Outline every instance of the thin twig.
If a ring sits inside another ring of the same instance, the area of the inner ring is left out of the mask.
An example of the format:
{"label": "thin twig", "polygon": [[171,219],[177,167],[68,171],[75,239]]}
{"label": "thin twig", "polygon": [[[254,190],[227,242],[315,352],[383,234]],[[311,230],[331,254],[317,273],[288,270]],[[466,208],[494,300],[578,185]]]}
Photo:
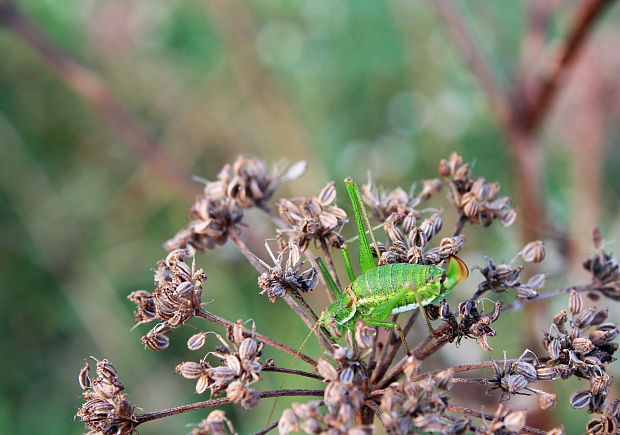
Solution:
{"label": "thin twig", "polygon": [[530,303],[570,293],[570,291],[574,290],[578,292],[592,291],[597,289],[590,284],[586,284],[586,285],[563,288],[552,291],[540,294],[536,298],[522,301],[516,300],[510,304],[505,306],[501,308],[501,312],[512,310],[517,310],[521,308],[521,307]]}
{"label": "thin twig", "polygon": [[271,366],[266,366],[262,368],[262,372],[275,372],[293,374],[307,377],[319,380],[324,380],[322,376],[318,374],[304,371],[300,370],[284,368]]}
{"label": "thin twig", "polygon": [[279,423],[279,419],[274,422],[266,426],[266,427],[259,431],[254,434],[255,435],[265,435],[276,427],[277,427]]}
{"label": "thin twig", "polygon": [[151,134],[116,97],[105,82],[94,72],[82,64],[59,46],[33,21],[25,15],[12,0],[0,0],[0,25],[18,37],[46,63],[68,87],[90,105],[100,116],[103,121],[143,160],[151,166],[156,174],[161,174],[173,183],[179,192],[189,198],[193,198],[198,186],[191,181],[190,173],[181,166],[177,159],[159,145]]}
{"label": "thin twig", "polygon": [[[447,410],[460,413],[460,414],[469,415],[489,421],[493,421],[496,417],[493,415],[485,413],[471,409],[454,406],[447,406],[446,408]],[[539,435],[545,435],[547,432],[528,426],[523,426],[522,431],[528,433]]]}
{"label": "thin twig", "polygon": [[[231,403],[230,399],[225,397],[223,398],[213,399],[163,410],[150,413],[140,414],[136,415],[137,424],[141,424],[150,421],[195,410]],[[258,393],[260,398],[280,397],[289,396],[324,396],[324,390],[292,389],[290,390],[280,390],[264,391]]]}
{"label": "thin twig", "polygon": [[[252,331],[247,329],[243,329],[244,336],[253,337],[257,340],[290,354],[301,359],[311,365],[316,367],[317,362],[313,359],[297,350],[261,334]],[[235,324],[235,323],[207,311],[201,308],[195,312],[196,316],[210,321],[231,329]]]}

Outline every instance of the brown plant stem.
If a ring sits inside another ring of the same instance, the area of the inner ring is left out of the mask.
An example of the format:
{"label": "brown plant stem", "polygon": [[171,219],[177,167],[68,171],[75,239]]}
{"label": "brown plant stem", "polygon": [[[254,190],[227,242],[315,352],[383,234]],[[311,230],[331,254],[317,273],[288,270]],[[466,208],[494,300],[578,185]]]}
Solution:
{"label": "brown plant stem", "polygon": [[262,368],[262,372],[277,372],[282,373],[293,374],[307,377],[323,381],[323,377],[318,374],[299,370],[286,368],[276,367],[271,366],[267,366]]}
{"label": "brown plant stem", "polygon": [[512,310],[516,310],[520,308],[524,305],[534,302],[570,293],[573,289],[577,292],[594,291],[598,289],[589,284],[585,285],[568,287],[554,290],[552,291],[543,293],[536,297],[537,298],[522,301],[516,300],[510,304],[505,306],[501,308],[501,312]]}
{"label": "brown plant stem", "polygon": [[591,33],[597,21],[615,0],[586,0],[579,4],[570,24],[568,34],[555,59],[550,63],[548,71],[542,75],[538,89],[531,101],[529,109],[526,113],[524,124],[527,129],[533,131],[537,130],[544,120],[546,115],[550,110],[566,77],[572,69],[588,37]]}
{"label": "brown plant stem", "polygon": [[0,0],[0,26],[17,36],[45,62],[70,89],[78,95],[96,111],[100,117],[141,159],[149,164],[155,174],[160,174],[172,182],[179,192],[189,198],[193,198],[198,186],[193,183],[187,169],[181,166],[176,158],[163,148],[141,122],[137,120],[117,98],[104,81],[94,72],[83,65],[60,47],[33,21],[25,15],[12,0]]}
{"label": "brown plant stem", "polygon": [[[401,344],[400,336],[396,333],[396,339],[390,341],[380,354],[379,361],[376,368],[374,370],[370,380],[371,384],[375,383],[384,375],[399,349]],[[416,310],[409,318],[403,332],[405,339],[417,319],[420,310]],[[394,337],[394,333],[390,331],[389,337]],[[387,353],[387,358],[382,357]]]}
{"label": "brown plant stem", "polygon": [[[450,411],[456,412],[461,414],[468,415],[483,419],[487,421],[493,421],[496,417],[493,415],[485,413],[471,409],[454,406],[447,406],[446,409]],[[523,426],[522,431],[526,433],[534,434],[539,435],[545,435],[547,432],[531,427],[527,426]]]}
{"label": "brown plant stem", "polygon": [[[252,337],[262,342],[301,359],[311,365],[316,367],[317,362],[313,359],[297,350],[261,334],[252,331],[244,328],[243,332],[245,336]],[[201,308],[195,312],[195,316],[205,319],[228,328],[232,328],[235,324],[235,323],[207,311]]]}
{"label": "brown plant stem", "polygon": [[[139,414],[135,416],[138,424],[141,424],[150,421],[195,410],[231,403],[231,399],[225,398],[212,399],[181,406],[166,409],[150,413]],[[259,392],[259,397],[263,398],[294,396],[324,396],[324,390],[291,389],[289,390],[275,390]]]}
{"label": "brown plant stem", "polygon": [[266,427],[259,431],[254,434],[255,435],[264,435],[268,433],[272,430],[277,427],[279,423],[279,419],[274,422],[266,426]]}

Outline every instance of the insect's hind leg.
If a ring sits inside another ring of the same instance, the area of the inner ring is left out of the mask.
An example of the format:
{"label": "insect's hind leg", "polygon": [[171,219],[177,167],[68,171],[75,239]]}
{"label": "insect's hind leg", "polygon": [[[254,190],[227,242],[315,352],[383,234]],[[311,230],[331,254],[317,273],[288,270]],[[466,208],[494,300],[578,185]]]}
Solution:
{"label": "insect's hind leg", "polygon": [[398,306],[400,301],[404,298],[408,290],[407,288],[403,288],[398,293],[388,300],[373,309],[368,316],[364,316],[363,320],[370,325],[388,327],[396,329],[400,335],[404,350],[408,355],[410,354],[407,342],[403,331],[398,323],[384,321],[392,312],[392,310]]}
{"label": "insect's hind leg", "polygon": [[398,323],[380,321],[369,319],[364,319],[364,321],[370,325],[375,326],[387,327],[395,329],[399,333],[404,350],[407,355],[410,355],[410,351],[403,331],[401,327]]}

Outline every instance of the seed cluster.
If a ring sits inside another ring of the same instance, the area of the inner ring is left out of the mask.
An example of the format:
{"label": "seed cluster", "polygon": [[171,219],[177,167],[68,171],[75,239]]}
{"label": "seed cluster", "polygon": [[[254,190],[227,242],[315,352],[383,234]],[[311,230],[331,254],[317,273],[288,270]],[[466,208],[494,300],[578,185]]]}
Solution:
{"label": "seed cluster", "polygon": [[[260,374],[262,367],[259,358],[263,345],[250,337],[243,338],[243,335],[238,336],[234,342],[229,344],[224,338],[215,334],[222,345],[207,355],[212,355],[220,359],[221,365],[213,367],[206,361],[206,357],[198,362],[183,362],[177,365],[176,372],[180,374],[187,379],[198,379],[195,387],[196,393],[201,394],[210,389],[212,397],[225,391],[228,398],[234,403],[239,403],[246,409],[253,408],[258,403],[259,397],[258,393],[250,387],[251,384],[261,379]],[[200,333],[191,337],[188,341],[188,349],[193,350],[200,349],[205,341],[206,333]]]}
{"label": "seed cluster", "polygon": [[124,435],[136,433],[135,428],[137,421],[134,414],[134,407],[126,400],[126,396],[123,392],[124,386],[118,377],[116,370],[106,359],[101,360],[91,357],[96,363],[97,378],[91,380],[88,375],[90,365],[86,362],[79,375],[79,381],[83,391],[82,396],[85,402],[77,411],[76,416],[80,418],[90,430],[89,434],[109,434]]}
{"label": "seed cluster", "polygon": [[[306,292],[314,289],[317,283],[317,271],[313,268],[309,268],[305,270],[301,269],[302,264],[300,253],[301,247],[292,240],[278,253],[277,257],[272,255],[273,266],[265,264],[267,271],[261,274],[258,279],[258,284],[261,289],[260,295],[266,293],[270,302],[274,302],[288,293],[298,296],[300,292]],[[283,258],[287,250],[288,254],[286,262],[283,265]]]}
{"label": "seed cluster", "polygon": [[154,350],[163,350],[170,344],[166,334],[172,331],[171,327],[177,327],[182,325],[192,318],[201,305],[202,286],[207,277],[202,269],[194,270],[183,260],[191,255],[187,248],[171,251],[164,261],[160,261],[154,277],[156,288],[152,293],[142,290],[132,292],[127,298],[136,304],[134,315],[137,323],[143,323],[157,321],[162,322],[141,339],[149,347]]}
{"label": "seed cluster", "polygon": [[[326,270],[342,292],[356,276],[339,277],[332,254],[345,243],[340,229],[348,221],[346,212],[336,205],[336,183],[328,183],[317,196],[277,200],[279,215],[268,204],[280,182],[297,177],[305,170],[305,161],[294,165],[283,175],[255,159],[241,157],[223,168],[215,182],[205,182],[204,193],[190,210],[190,224],[165,246],[172,251],[156,266],[154,291],[138,290],[127,297],[135,304],[135,322],[156,324],[141,340],[149,349],[162,350],[169,346],[168,334],[196,317],[226,328],[226,338],[201,327],[186,343],[191,352],[205,348],[212,334],[218,341],[202,358],[178,363],[176,373],[195,382],[195,392],[217,398],[154,413],[138,414],[125,397],[115,369],[105,360],[97,362],[97,379],[90,381],[87,364],[79,374],[85,402],[76,414],[94,434],[132,434],[141,423],[177,412],[231,402],[247,409],[255,407],[261,398],[295,395],[321,398],[294,404],[260,434],[276,427],[283,434],[300,431],[311,434],[371,434],[379,422],[388,434],[426,433],[500,435],[541,432],[526,426],[526,412],[505,405],[515,395],[534,396],[541,411],[553,408],[559,400],[555,394],[541,390],[539,384],[573,377],[588,380],[588,388],[572,393],[570,404],[596,414],[585,430],[596,435],[617,433],[620,422],[620,401],[609,399],[613,380],[607,369],[617,350],[618,327],[607,319],[609,310],[587,306],[581,294],[587,293],[591,300],[604,296],[620,301],[620,265],[604,248],[599,230],[594,232],[595,255],[583,264],[592,276],[591,283],[542,293],[547,277],[543,272],[524,279],[526,269],[514,262],[539,263],[546,257],[545,244],[537,239],[525,245],[510,262],[497,262],[489,258],[478,268],[483,278],[461,284],[464,291],[469,286],[471,296],[457,304],[454,313],[446,301],[424,307],[425,318],[444,322],[421,341],[410,332],[420,316],[400,314],[400,333],[360,322],[343,334],[334,323],[332,334],[326,329],[314,327],[318,314],[304,298],[317,284],[317,269]],[[425,180],[417,196],[400,188],[385,192],[367,185],[362,187],[363,199],[387,237],[372,242],[379,265],[401,263],[442,266],[465,248],[464,226],[469,223],[486,227],[496,220],[509,226],[517,215],[508,198],[497,198],[499,185],[471,175],[469,166],[455,153],[439,164],[440,179]],[[322,353],[314,357],[243,326],[248,322],[230,321],[207,311],[200,298],[207,275],[193,265],[193,253],[225,242],[229,236],[258,272],[258,287],[271,303],[283,297],[318,338]],[[448,343],[460,344],[463,339],[474,338],[484,351],[492,351],[488,338],[497,336],[493,325],[504,311],[547,297],[569,294],[568,309],[558,312],[542,341],[549,356],[538,356],[527,350],[516,360],[474,362],[437,371],[435,366],[422,370],[425,360]],[[238,236],[246,209],[252,207],[262,210],[277,226],[276,245],[265,243],[271,261],[266,262],[251,253]],[[480,385],[499,392],[501,404],[493,414],[457,406],[458,396],[451,391],[464,383]],[[321,390],[283,389],[267,392],[256,387],[264,377],[284,374],[315,379]],[[213,411],[191,430],[193,435],[236,433],[232,424],[221,410]],[[445,212],[426,204],[444,185],[458,216],[454,230],[442,237]],[[272,359],[261,362],[263,345],[270,345],[311,366],[305,370],[285,368]],[[498,300],[489,312],[480,309],[479,298],[488,291],[492,297],[513,288],[515,301],[504,307]],[[482,377],[455,377],[456,373],[493,369]],[[550,435],[563,435],[562,427],[546,432]],[[402,346],[402,336],[411,347]],[[314,258],[315,249],[323,258]]]}
{"label": "seed cluster", "polygon": [[441,159],[439,166],[439,173],[446,180],[451,193],[450,199],[459,211],[461,217],[476,225],[489,226],[496,218],[503,226],[509,226],[516,220],[516,210],[510,206],[510,197],[496,198],[500,188],[498,182],[488,183],[483,177],[473,177],[468,163],[463,163],[462,157],[453,152],[447,160]]}
{"label": "seed cluster", "polygon": [[285,174],[281,175],[279,170],[268,172],[265,163],[257,159],[240,156],[232,165],[225,165],[218,175],[218,181],[206,181],[203,193],[190,208],[188,213],[190,221],[186,227],[178,232],[173,238],[166,242],[165,249],[170,250],[185,248],[189,246],[199,250],[211,249],[216,245],[221,245],[225,243],[231,230],[235,230],[235,226],[241,222],[244,215],[243,210],[255,206],[261,207],[271,198],[275,190],[282,182],[299,177],[304,173],[307,166],[305,161],[299,162],[289,168]]}
{"label": "seed cluster", "polygon": [[345,241],[337,229],[347,221],[347,212],[332,204],[336,201],[336,188],[334,182],[329,182],[321,191],[317,197],[307,196],[297,205],[290,200],[284,198],[279,201],[278,206],[280,217],[291,228],[285,231],[289,234],[292,243],[299,246],[302,252],[306,250],[311,240],[339,249]]}
{"label": "seed cluster", "polygon": [[362,391],[361,384],[367,377],[364,368],[347,348],[336,346],[331,356],[335,361],[337,365],[333,365],[325,358],[319,359],[316,369],[327,383],[324,394],[323,402],[329,411],[326,415],[319,412],[319,402],[315,401],[307,404],[294,404],[292,408],[285,410],[279,422],[279,429],[281,434],[287,434],[293,431],[303,430],[307,433],[365,433],[368,429],[355,424],[355,416],[364,404],[365,396]]}
{"label": "seed cluster", "polygon": [[579,293],[572,291],[569,298],[569,310],[572,318],[568,322],[568,314],[564,309],[553,317],[553,328],[554,332],[545,334],[543,343],[548,351],[550,359],[548,365],[553,367],[563,379],[573,376],[590,380],[590,389],[573,393],[570,399],[571,405],[575,408],[581,408],[588,407],[590,413],[601,413],[606,404],[608,392],[611,383],[611,377],[606,372],[605,365],[615,360],[613,356],[619,346],[615,343],[610,342],[617,337],[619,330],[614,323],[606,322],[608,314],[607,309],[598,310],[594,307],[588,308],[584,307],[583,299]]}
{"label": "seed cluster", "polygon": [[458,345],[463,338],[469,337],[475,338],[480,346],[487,351],[493,350],[488,343],[488,337],[497,335],[495,331],[490,325],[494,322],[498,320],[501,312],[501,303],[497,302],[493,311],[489,315],[484,315],[479,312],[474,301],[470,300],[465,300],[458,305],[456,314],[451,311],[449,305],[444,301],[440,304],[439,311],[439,315],[447,324],[447,328],[443,331],[443,335],[451,342],[456,341]]}

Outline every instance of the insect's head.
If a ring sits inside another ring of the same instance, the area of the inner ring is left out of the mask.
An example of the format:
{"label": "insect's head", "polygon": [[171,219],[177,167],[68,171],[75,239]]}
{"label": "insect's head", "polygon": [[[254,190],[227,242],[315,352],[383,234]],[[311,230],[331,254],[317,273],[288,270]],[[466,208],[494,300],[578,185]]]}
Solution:
{"label": "insect's head", "polygon": [[318,320],[318,324],[335,333],[334,329],[340,326],[346,326],[349,321],[354,318],[357,311],[357,297],[350,288],[347,288],[345,292],[340,295],[337,299],[324,310]]}
{"label": "insect's head", "polygon": [[450,256],[447,263],[445,267],[445,278],[443,282],[443,287],[448,290],[453,288],[468,277],[469,273],[469,270],[466,264],[459,258],[455,256]]}

